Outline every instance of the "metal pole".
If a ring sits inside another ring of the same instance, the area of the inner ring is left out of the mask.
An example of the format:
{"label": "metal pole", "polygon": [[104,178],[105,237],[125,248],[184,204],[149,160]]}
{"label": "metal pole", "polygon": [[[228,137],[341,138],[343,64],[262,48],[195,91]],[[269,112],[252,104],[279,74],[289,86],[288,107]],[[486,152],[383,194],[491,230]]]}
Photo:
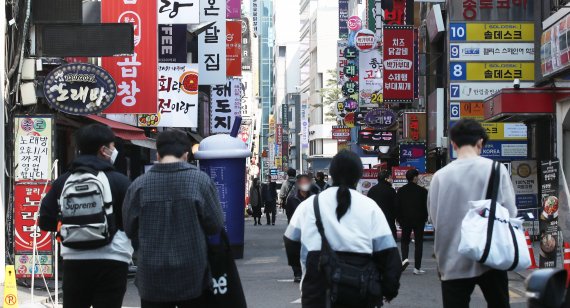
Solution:
{"label": "metal pole", "polygon": [[[1,224],[0,229],[0,283],[3,283],[5,278],[5,267],[6,245],[5,240],[6,234],[6,223],[5,214],[6,210],[5,185],[6,181],[4,181],[0,185],[0,220]],[[5,94],[6,96],[5,87],[5,74],[0,74],[0,99],[2,100],[0,103],[0,144],[3,146],[0,146],[0,175],[6,180],[5,163]],[[0,9],[0,59],[5,70],[7,65],[5,44],[6,34],[6,20],[5,9]],[[0,0],[0,8],[6,8],[6,0]]]}

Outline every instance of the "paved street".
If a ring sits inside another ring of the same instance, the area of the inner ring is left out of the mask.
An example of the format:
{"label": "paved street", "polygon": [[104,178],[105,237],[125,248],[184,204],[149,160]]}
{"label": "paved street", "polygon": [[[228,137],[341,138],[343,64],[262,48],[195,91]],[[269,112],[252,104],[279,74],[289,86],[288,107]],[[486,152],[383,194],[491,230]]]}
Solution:
{"label": "paved street", "polygon": [[[279,214],[277,226],[253,226],[253,219],[246,219],[246,239],[245,258],[237,262],[244,287],[249,307],[254,308],[277,308],[300,307],[300,296],[299,285],[292,282],[292,271],[287,265],[285,252],[282,238],[286,225],[286,219],[284,214]],[[423,307],[441,307],[440,285],[437,277],[435,261],[431,256],[433,249],[433,242],[429,241],[425,244],[424,253],[424,268],[428,273],[423,276],[414,276],[412,273],[413,263],[403,276],[401,282],[402,286],[399,297],[386,307],[403,308]],[[525,308],[523,294],[523,280],[517,274],[511,274],[511,301],[513,308]],[[140,307],[137,290],[131,278],[123,307]],[[486,307],[482,294],[477,290],[472,299],[472,307]],[[29,303],[29,290],[20,289],[21,302],[25,304]],[[413,257],[413,246],[410,253]]]}

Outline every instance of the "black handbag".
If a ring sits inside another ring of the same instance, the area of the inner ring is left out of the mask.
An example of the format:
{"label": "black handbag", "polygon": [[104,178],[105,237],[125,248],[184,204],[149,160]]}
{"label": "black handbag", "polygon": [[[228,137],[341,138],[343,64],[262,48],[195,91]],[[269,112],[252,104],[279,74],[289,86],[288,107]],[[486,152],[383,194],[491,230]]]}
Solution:
{"label": "black handbag", "polygon": [[208,249],[208,258],[211,276],[212,276],[212,287],[207,297],[207,307],[228,308],[247,308],[246,300],[238,271],[232,254],[228,237],[226,231],[222,230],[219,244],[209,244]]}
{"label": "black handbag", "polygon": [[349,307],[372,307],[381,306],[382,295],[381,288],[381,279],[379,271],[371,256],[364,256],[359,254],[336,252],[332,249],[325,235],[319,208],[318,195],[315,196],[313,205],[316,219],[316,224],[322,239],[322,246],[320,254],[319,266],[319,270],[323,272],[326,278],[327,284],[327,305],[331,304]]}

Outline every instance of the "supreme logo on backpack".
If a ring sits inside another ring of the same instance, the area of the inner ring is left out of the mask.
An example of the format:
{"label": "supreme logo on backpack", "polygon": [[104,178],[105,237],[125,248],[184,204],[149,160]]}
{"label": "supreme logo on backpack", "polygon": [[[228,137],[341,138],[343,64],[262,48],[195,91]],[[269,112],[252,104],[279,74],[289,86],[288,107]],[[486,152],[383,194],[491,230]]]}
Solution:
{"label": "supreme logo on backpack", "polygon": [[111,242],[116,230],[115,221],[113,213],[113,203],[110,185],[107,177],[104,172],[92,170],[88,168],[77,168],[70,176],[65,183],[59,202],[60,208],[58,230],[58,238],[65,247],[77,249],[92,249],[104,246]]}

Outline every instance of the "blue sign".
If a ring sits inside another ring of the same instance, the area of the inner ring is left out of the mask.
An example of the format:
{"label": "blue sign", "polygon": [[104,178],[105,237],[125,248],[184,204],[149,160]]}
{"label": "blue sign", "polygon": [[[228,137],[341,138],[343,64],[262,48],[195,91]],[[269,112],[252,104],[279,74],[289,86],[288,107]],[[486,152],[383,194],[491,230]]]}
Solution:
{"label": "blue sign", "polygon": [[525,194],[519,195],[518,193],[516,196],[516,202],[517,208],[521,209],[536,208],[538,207],[538,200],[537,195],[533,194]]}
{"label": "blue sign", "polygon": [[465,41],[467,37],[467,33],[466,24],[464,23],[450,23],[449,29],[450,35],[450,40],[453,41]]}
{"label": "blue sign", "polygon": [[400,167],[412,167],[416,169],[421,173],[426,173],[426,145],[422,143],[417,143],[413,144],[400,144]]}
{"label": "blue sign", "polygon": [[467,67],[466,63],[462,62],[454,62],[449,64],[450,70],[450,79],[455,81],[460,80],[466,80],[467,72],[466,74]]}
{"label": "blue sign", "polygon": [[349,1],[347,0],[339,0],[339,37],[340,39],[344,39],[348,38],[349,32],[348,26],[349,10]]}
{"label": "blue sign", "polygon": [[117,92],[115,81],[109,73],[99,66],[85,63],[74,63],[60,66],[50,72],[46,77],[43,88],[46,99],[52,107],[62,112],[75,115],[83,115],[100,113],[112,104],[116,96]]}

